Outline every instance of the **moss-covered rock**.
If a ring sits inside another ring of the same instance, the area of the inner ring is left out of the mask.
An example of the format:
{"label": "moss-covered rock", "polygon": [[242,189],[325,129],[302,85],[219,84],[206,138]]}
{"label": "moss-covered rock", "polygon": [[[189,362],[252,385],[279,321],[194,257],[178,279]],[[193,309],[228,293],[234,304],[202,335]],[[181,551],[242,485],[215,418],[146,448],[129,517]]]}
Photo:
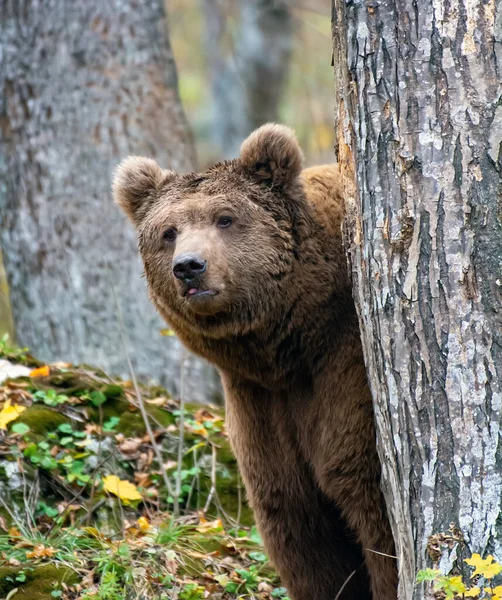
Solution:
{"label": "moss-covered rock", "polygon": [[58,426],[64,423],[68,423],[70,419],[60,412],[49,407],[38,405],[33,405],[25,410],[17,421],[25,423],[29,427],[31,432],[36,435],[44,435],[49,432],[56,430]]}
{"label": "moss-covered rock", "polygon": [[15,595],[15,600],[55,600],[51,593],[55,590],[61,589],[61,584],[73,585],[79,582],[79,576],[72,570],[65,567],[54,565],[42,565],[34,567],[28,565],[24,566],[8,566],[0,567],[0,597],[5,598],[12,590],[17,588]]}

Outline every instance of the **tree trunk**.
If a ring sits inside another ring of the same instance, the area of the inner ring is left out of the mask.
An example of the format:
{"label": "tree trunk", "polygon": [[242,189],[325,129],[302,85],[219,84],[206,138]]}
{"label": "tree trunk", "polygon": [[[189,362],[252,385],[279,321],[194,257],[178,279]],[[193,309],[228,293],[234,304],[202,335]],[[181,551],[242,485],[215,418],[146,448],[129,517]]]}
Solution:
{"label": "tree trunk", "polygon": [[[180,345],[172,338],[161,338],[159,331],[163,326],[147,297],[133,232],[111,200],[110,188],[111,174],[118,161],[129,154],[142,154],[155,157],[163,166],[186,171],[194,166],[193,147],[177,92],[177,76],[168,37],[162,0],[85,0],[26,0],[18,2],[0,0],[0,244],[3,249],[18,342],[31,348],[43,360],[87,361],[114,373],[127,375],[115,294],[120,302],[130,351],[137,374],[173,384],[180,378]],[[186,384],[199,382],[199,390],[188,387],[187,394],[199,396],[212,384],[190,376]],[[200,374],[204,369],[199,361],[193,368]]]}
{"label": "tree trunk", "polygon": [[417,570],[437,563],[447,573],[462,565],[461,554],[492,552],[502,560],[502,456],[500,444],[502,353],[502,274],[501,179],[502,105],[500,100],[502,16],[494,0],[460,0],[456,2],[416,0],[346,2],[333,0],[334,61],[336,70],[337,152],[348,173],[355,172],[356,190],[348,190],[346,238],[368,372],[374,400],[384,488],[397,549],[400,574],[399,599],[431,598],[430,591],[414,585]]}
{"label": "tree trunk", "polygon": [[[238,156],[241,143],[254,129],[265,123],[277,120],[279,104],[287,77],[292,45],[292,29],[291,0],[240,0],[236,3],[225,0],[204,0],[207,33],[206,42],[209,72],[212,90],[214,110],[213,139],[224,157],[231,158]],[[233,8],[236,12],[235,17],[239,24],[236,32],[228,29],[228,15]]]}

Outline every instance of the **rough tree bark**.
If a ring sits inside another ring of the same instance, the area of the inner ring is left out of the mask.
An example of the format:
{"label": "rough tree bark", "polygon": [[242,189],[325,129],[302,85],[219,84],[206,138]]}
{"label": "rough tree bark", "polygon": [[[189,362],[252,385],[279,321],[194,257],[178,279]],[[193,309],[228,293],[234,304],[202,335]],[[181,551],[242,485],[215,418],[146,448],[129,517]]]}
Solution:
{"label": "rough tree bark", "polygon": [[[177,92],[177,76],[168,37],[162,0],[85,0],[27,0],[20,2],[0,1],[0,245],[3,249],[18,342],[31,348],[42,359],[92,362],[114,373],[127,374],[114,291],[119,299],[136,373],[173,383],[180,378],[180,348],[173,338],[160,338],[159,331],[163,326],[147,297],[133,232],[111,200],[110,187],[111,174],[118,161],[129,154],[143,154],[155,157],[163,166],[186,171],[194,166],[193,147]],[[187,394],[199,396],[212,384],[197,377],[204,368],[199,361],[190,365],[190,376],[186,378]]]}
{"label": "rough tree bark", "polygon": [[[233,158],[238,155],[241,142],[255,129],[265,123],[277,120],[279,104],[287,77],[292,46],[293,19],[291,12],[292,0],[241,0],[237,2],[225,0],[204,0],[208,65],[214,106],[213,138],[225,158]],[[228,29],[228,16],[233,10],[238,21],[238,31],[232,38]]]}
{"label": "rough tree bark", "polygon": [[500,444],[502,360],[502,233],[501,221],[502,105],[500,96],[502,23],[500,4],[492,0],[359,0],[351,3],[333,0],[334,59],[336,72],[337,153],[349,173],[355,172],[356,190],[348,191],[346,236],[370,382],[374,397],[379,449],[383,467],[383,483],[397,548],[400,573],[399,599],[430,597],[430,592],[414,585],[417,570],[437,562],[446,573],[452,571],[464,545],[453,541],[449,550],[435,534],[448,532],[452,522],[466,539],[463,554],[492,552],[502,560],[502,449]]}

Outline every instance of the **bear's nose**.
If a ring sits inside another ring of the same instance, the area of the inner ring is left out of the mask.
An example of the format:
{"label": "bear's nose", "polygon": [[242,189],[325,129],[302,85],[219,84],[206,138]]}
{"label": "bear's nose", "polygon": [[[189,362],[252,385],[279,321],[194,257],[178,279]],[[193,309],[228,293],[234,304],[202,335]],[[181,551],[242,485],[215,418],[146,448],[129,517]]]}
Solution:
{"label": "bear's nose", "polygon": [[182,280],[190,280],[204,273],[207,267],[207,261],[203,259],[200,255],[193,253],[185,253],[177,256],[173,261],[173,272],[176,278]]}

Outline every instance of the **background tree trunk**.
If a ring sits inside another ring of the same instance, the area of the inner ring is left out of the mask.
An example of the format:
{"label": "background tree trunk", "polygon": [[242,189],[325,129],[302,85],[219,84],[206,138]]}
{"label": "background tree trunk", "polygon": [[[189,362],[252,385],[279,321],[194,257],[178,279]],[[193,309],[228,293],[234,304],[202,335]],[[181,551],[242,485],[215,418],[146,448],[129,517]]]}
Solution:
{"label": "background tree trunk", "polygon": [[477,0],[452,2],[415,0],[345,2],[333,0],[333,30],[337,88],[337,148],[339,160],[356,173],[356,192],[347,194],[347,241],[367,365],[374,398],[383,483],[399,557],[401,599],[432,597],[414,585],[417,570],[437,562],[448,573],[464,546],[453,541],[450,549],[432,535],[450,531],[450,522],[460,529],[467,546],[462,555],[493,553],[502,560],[502,449],[500,444],[502,355],[502,274],[501,179],[502,105],[500,100],[502,21],[499,3]]}
{"label": "background tree trunk", "polygon": [[[240,145],[250,132],[264,123],[277,120],[279,104],[287,78],[292,45],[293,18],[291,12],[291,0],[217,0],[204,0],[207,37],[207,48],[208,66],[214,103],[213,138],[225,158],[238,156]],[[229,25],[229,14],[239,25],[232,29]]]}
{"label": "background tree trunk", "polygon": [[[111,173],[120,159],[132,153],[155,157],[162,166],[184,171],[194,167],[194,150],[177,92],[177,76],[168,38],[162,0],[111,1],[89,0],[28,0],[20,2],[0,0],[0,239],[9,284],[18,342],[31,348],[42,360],[88,361],[114,373],[128,375],[121,339],[115,294],[119,298],[132,359],[138,375],[164,380],[172,389],[180,374],[180,345],[172,338],[160,338],[159,331],[164,326],[147,298],[133,232],[111,200],[110,189]],[[186,395],[200,398],[213,383],[199,377],[206,368],[198,360],[189,367]]]}

